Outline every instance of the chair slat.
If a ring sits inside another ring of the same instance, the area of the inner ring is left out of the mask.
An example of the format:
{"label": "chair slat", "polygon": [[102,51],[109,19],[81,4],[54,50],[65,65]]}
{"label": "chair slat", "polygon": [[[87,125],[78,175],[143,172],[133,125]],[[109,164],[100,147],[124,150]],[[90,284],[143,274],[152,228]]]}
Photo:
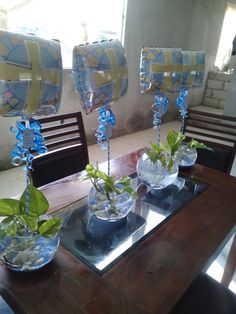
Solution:
{"label": "chair slat", "polygon": [[216,135],[208,133],[208,134],[201,132],[197,131],[193,130],[195,131],[188,130],[187,132],[186,130],[186,133],[195,135],[195,134],[203,137],[208,138],[208,137],[213,139],[217,139],[221,141],[226,142],[234,143],[235,141],[235,139],[232,139],[221,136]]}
{"label": "chair slat", "polygon": [[218,128],[214,128],[206,126],[202,126],[202,125],[197,123],[193,123],[191,119],[190,119],[188,123],[188,127],[187,130],[189,130],[189,127],[192,127],[201,129],[214,132],[217,133],[229,135],[234,136],[235,140],[236,138],[236,133],[234,132],[229,131],[225,130],[222,130]]}
{"label": "chair slat", "polygon": [[[47,142],[49,140],[61,137],[68,136],[66,135],[78,134],[78,130],[70,130],[72,131],[62,132],[50,135],[44,135],[44,140]],[[79,135],[79,138],[78,136],[74,139],[79,140],[81,139]]]}
{"label": "chair slat", "polygon": [[64,114],[46,118],[38,119],[42,128],[41,132],[44,137],[45,143],[48,149],[48,153],[44,155],[39,155],[35,157],[32,163],[33,169],[31,172],[31,177],[35,186],[40,186],[51,182],[85,169],[86,165],[89,161],[86,137],[81,112],[75,112],[77,113]]}
{"label": "chair slat", "polygon": [[192,115],[190,116],[189,117],[189,123],[194,122],[197,124],[201,125],[203,126],[207,124],[208,126],[209,124],[212,125],[222,127],[230,129],[235,128],[236,125],[235,124],[223,123],[221,121],[213,120],[198,119],[192,116]]}
{"label": "chair slat", "polygon": [[[68,123],[66,123],[58,125],[51,126],[43,128],[42,127],[41,133],[43,133],[50,132],[55,130],[64,129],[76,126],[78,131],[79,129],[78,130],[78,125],[77,120],[76,122]],[[43,124],[40,125],[43,127]]]}
{"label": "chair slat", "polygon": [[183,133],[189,137],[194,138],[214,148],[214,153],[206,150],[198,150],[198,157],[197,162],[206,166],[211,167],[226,173],[230,173],[235,156],[236,152],[236,117],[227,116],[200,111],[192,109],[188,109],[188,115],[185,120],[184,128],[183,129]]}
{"label": "chair slat", "polygon": [[73,138],[68,138],[64,140],[53,142],[47,144],[47,147],[49,150],[54,147],[58,146],[60,148],[66,145],[65,144],[68,146],[69,143],[79,141],[77,140],[81,138],[79,137],[75,137]]}
{"label": "chair slat", "polygon": [[77,118],[78,115],[81,115],[81,112],[77,112],[75,113],[71,113],[59,115],[57,115],[49,117],[37,119],[37,121],[41,124],[46,123],[50,123],[56,121],[68,120],[73,118]]}
{"label": "chair slat", "polygon": [[211,113],[207,112],[200,111],[192,109],[189,109],[189,115],[198,115],[211,118],[215,118],[221,120],[235,121],[236,123],[236,117],[229,116],[216,114]]}

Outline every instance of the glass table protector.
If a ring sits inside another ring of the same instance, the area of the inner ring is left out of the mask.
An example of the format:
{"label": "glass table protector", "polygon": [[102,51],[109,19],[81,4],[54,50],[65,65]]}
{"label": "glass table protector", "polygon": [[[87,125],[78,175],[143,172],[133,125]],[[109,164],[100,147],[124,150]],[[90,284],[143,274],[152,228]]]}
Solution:
{"label": "glass table protector", "polygon": [[102,274],[112,267],[117,262],[131,249],[138,244],[152,232],[158,228],[186,205],[199,195],[207,186],[207,184],[193,180],[188,177],[178,177],[174,183],[164,189],[158,190],[151,190],[145,187],[138,179],[135,174],[133,178],[133,186],[138,192],[139,196],[127,217],[117,222],[106,222],[97,218],[91,213],[87,204],[87,197],[63,208],[54,215],[64,218],[64,222],[60,233],[61,243],[63,247],[92,269],[100,274]]}

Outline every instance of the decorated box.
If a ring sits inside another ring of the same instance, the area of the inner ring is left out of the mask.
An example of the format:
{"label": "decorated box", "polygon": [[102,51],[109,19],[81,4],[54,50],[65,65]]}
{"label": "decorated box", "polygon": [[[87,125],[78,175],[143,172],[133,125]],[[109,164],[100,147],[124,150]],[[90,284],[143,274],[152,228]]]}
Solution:
{"label": "decorated box", "polygon": [[164,48],[144,47],[141,52],[140,69],[140,85],[142,94],[148,94],[155,95],[161,92],[177,92],[180,85],[182,70],[182,50],[178,48]]}
{"label": "decorated box", "polygon": [[205,52],[203,51],[183,51],[183,70],[181,83],[181,87],[188,88],[192,88],[201,87],[203,83],[203,81],[205,70]]}
{"label": "decorated box", "polygon": [[4,116],[22,116],[43,115],[57,112],[59,108],[62,88],[62,64],[60,44],[57,40],[45,40],[33,35],[13,33],[1,30],[0,33],[0,114]]}
{"label": "decorated box", "polygon": [[80,98],[83,108],[87,114],[98,108],[112,103],[116,101],[127,93],[128,83],[128,72],[127,63],[123,47],[119,40],[112,40],[108,41],[104,41],[85,45],[75,46],[73,53],[73,72],[76,91],[80,93]]}

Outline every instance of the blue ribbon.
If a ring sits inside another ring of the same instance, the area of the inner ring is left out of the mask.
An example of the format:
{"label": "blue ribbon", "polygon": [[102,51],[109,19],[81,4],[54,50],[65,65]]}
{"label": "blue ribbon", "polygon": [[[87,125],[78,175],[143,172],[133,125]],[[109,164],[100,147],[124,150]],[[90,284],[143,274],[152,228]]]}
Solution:
{"label": "blue ribbon", "polygon": [[[28,121],[22,118],[16,122],[16,128],[14,128],[10,129],[14,132],[17,131],[16,138],[16,142],[15,147],[12,152],[11,154],[12,158],[12,164],[16,166],[21,164],[23,160],[26,161],[27,159],[27,164],[30,168],[31,170],[31,164],[34,157],[30,151],[34,151],[39,153],[40,154],[47,152],[47,149],[44,143],[44,139],[40,133],[41,129],[41,126],[38,121],[37,121],[32,118],[31,117]],[[32,130],[33,134],[34,137],[32,142],[32,146],[29,148],[24,147],[24,139],[23,135],[26,130]]]}
{"label": "blue ribbon", "polygon": [[[12,164],[15,166],[22,164],[23,159],[26,163],[26,214],[30,213],[29,212],[29,201],[30,203],[29,195],[30,175],[30,171],[32,168],[32,162],[34,157],[31,151],[35,151],[39,153],[46,153],[47,149],[44,143],[44,139],[40,133],[41,129],[41,126],[38,121],[34,120],[33,118],[27,119],[22,118],[16,122],[16,127],[11,128],[11,131],[16,132],[16,140],[15,149],[11,152],[12,160]],[[26,232],[28,233],[29,231],[27,228]],[[28,138],[27,136],[28,133]]]}
{"label": "blue ribbon", "polygon": [[154,103],[152,107],[154,113],[153,116],[153,124],[154,128],[158,127],[161,123],[161,117],[167,112],[168,108],[169,101],[168,97],[162,94],[155,96],[154,101]]}
{"label": "blue ribbon", "polygon": [[179,110],[182,117],[181,133],[182,131],[183,133],[184,121],[187,116],[187,106],[185,100],[185,98],[188,94],[188,90],[185,88],[181,88],[180,91],[176,101],[176,106]]}
{"label": "blue ribbon", "polygon": [[160,94],[154,97],[154,103],[152,107],[153,113],[153,126],[157,131],[157,141],[158,147],[160,144],[160,131],[161,119],[163,115],[167,112],[168,108],[169,101],[168,97],[163,94]]}
{"label": "blue ribbon", "polygon": [[105,149],[108,147],[107,143],[109,139],[112,135],[112,130],[114,127],[116,123],[115,117],[110,107],[111,106],[102,106],[99,110],[99,115],[98,119],[99,123],[99,127],[98,128],[95,135],[97,138],[98,142],[104,150]]}

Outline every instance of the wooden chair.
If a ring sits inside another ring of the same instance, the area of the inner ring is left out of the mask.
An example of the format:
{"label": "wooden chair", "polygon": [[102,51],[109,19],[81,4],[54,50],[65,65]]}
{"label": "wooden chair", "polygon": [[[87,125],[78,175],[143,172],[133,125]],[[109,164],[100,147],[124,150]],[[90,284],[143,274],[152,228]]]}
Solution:
{"label": "wooden chair", "polygon": [[196,278],[188,289],[182,297],[177,303],[173,309],[170,313],[173,314],[236,314],[236,295],[215,280],[210,277],[206,274],[201,274]]}
{"label": "wooden chair", "polygon": [[84,170],[89,161],[86,137],[81,112],[75,112],[77,113],[64,114],[46,118],[38,119],[42,127],[41,133],[45,139],[45,143],[48,149],[47,153],[43,155],[39,155],[34,158],[32,165],[31,177],[33,184],[37,187],[44,185],[77,172]]}
{"label": "wooden chair", "polygon": [[214,151],[211,151],[203,149],[198,149],[198,154],[197,163],[210,167],[229,174],[231,170],[234,159],[236,152],[236,117],[234,117],[216,114],[189,109],[187,118],[186,118],[184,127],[183,132],[188,138],[194,138],[199,141],[203,142],[213,148]]}

